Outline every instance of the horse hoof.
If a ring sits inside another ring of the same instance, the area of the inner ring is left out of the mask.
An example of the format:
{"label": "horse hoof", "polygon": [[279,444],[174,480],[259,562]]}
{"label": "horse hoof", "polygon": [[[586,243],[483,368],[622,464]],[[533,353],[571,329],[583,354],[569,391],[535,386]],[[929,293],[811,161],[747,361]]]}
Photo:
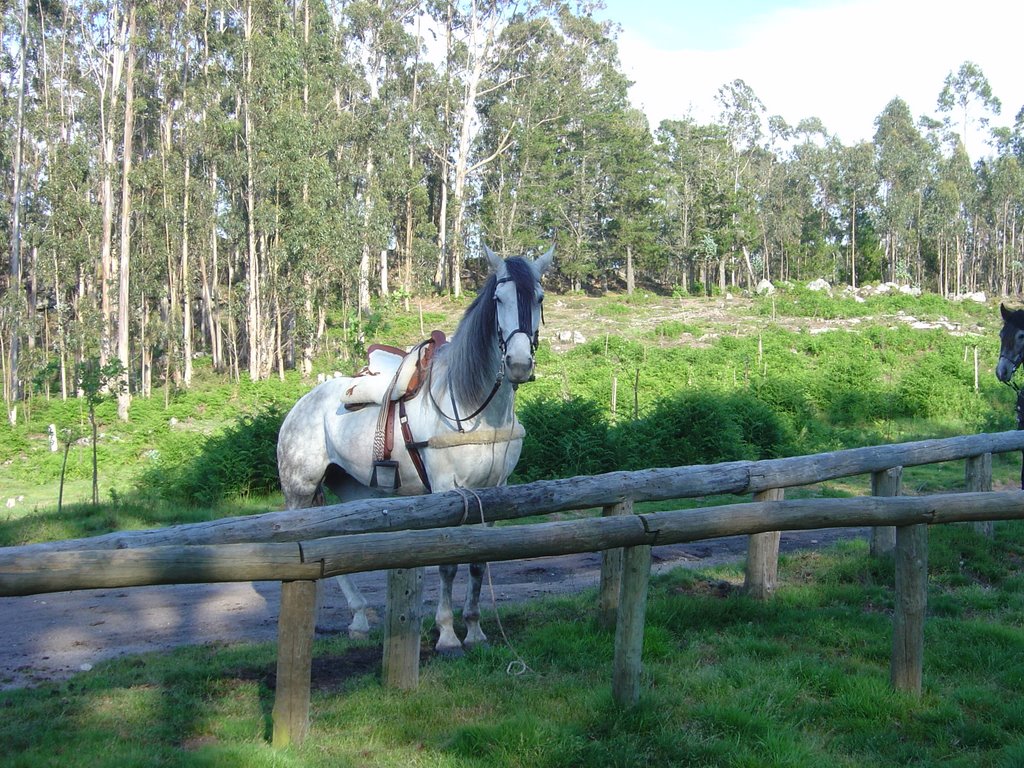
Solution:
{"label": "horse hoof", "polygon": [[465,650],[469,651],[482,648],[488,648],[490,644],[488,640],[485,638],[481,640],[466,640],[463,644]]}
{"label": "horse hoof", "polygon": [[366,615],[362,613],[358,613],[353,619],[348,628],[348,633],[350,638],[355,639],[365,638],[368,634],[370,630],[370,625]]}

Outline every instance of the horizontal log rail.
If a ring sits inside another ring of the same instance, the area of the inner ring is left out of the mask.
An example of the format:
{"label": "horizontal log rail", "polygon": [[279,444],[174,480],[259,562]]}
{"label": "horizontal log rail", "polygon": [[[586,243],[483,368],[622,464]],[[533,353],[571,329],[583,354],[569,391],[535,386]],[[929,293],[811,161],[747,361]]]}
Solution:
{"label": "horizontal log rail", "polygon": [[601,507],[628,502],[661,501],[719,494],[752,494],[772,489],[807,485],[840,478],[883,471],[899,466],[915,466],[1024,449],[1024,431],[1013,431],[936,439],[843,450],[810,456],[622,472],[473,490],[473,497],[458,491],[419,496],[354,501],[336,505],[268,513],[141,531],[116,532],[91,538],[40,543],[0,549],[3,556],[54,551],[129,549],[167,546],[306,541],[331,536],[379,531],[414,530],[449,527],[479,520],[478,498],[489,522],[564,511]]}
{"label": "horizontal log rail", "polygon": [[476,561],[494,561],[598,551],[612,548],[689,542],[730,535],[834,527],[931,524],[1024,518],[1024,491],[943,494],[921,497],[860,497],[757,502],[624,516],[603,517],[494,528],[478,525],[453,528],[345,535],[288,543],[166,546],[141,549],[16,552],[0,549],[0,597],[77,589],[125,587],[158,584],[261,580],[312,580],[335,575],[366,571]]}

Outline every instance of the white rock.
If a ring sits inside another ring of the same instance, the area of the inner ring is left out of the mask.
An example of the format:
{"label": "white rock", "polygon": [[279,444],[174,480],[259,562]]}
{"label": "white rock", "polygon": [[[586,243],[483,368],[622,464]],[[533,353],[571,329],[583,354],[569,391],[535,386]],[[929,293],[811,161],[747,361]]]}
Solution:
{"label": "white rock", "polygon": [[814,280],[807,284],[807,288],[812,291],[822,291],[831,292],[831,286],[827,281],[819,277],[818,279]]}
{"label": "white rock", "polygon": [[776,291],[775,287],[768,279],[761,279],[758,283],[754,291],[759,295],[773,295]]}

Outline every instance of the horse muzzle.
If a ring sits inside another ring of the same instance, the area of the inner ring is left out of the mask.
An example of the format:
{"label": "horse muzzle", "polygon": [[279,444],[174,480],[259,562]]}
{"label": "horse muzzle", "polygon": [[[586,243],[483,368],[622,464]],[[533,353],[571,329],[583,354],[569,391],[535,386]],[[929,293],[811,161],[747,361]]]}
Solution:
{"label": "horse muzzle", "polygon": [[524,383],[530,380],[533,374],[534,368],[534,362],[532,357],[528,357],[524,360],[513,360],[512,355],[506,355],[505,362],[505,372],[507,380],[512,384],[516,385]]}
{"label": "horse muzzle", "polygon": [[1000,356],[995,371],[996,377],[1000,382],[1007,383],[1011,381],[1017,367],[1011,360],[1003,356]]}

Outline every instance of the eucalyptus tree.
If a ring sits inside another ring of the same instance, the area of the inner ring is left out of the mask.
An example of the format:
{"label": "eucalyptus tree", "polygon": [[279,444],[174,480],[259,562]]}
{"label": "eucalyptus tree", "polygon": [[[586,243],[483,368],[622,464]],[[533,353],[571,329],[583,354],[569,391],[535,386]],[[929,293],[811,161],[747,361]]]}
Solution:
{"label": "eucalyptus tree", "polygon": [[543,16],[521,16],[503,30],[498,45],[516,55],[502,55],[503,66],[493,75],[506,86],[486,93],[481,102],[482,129],[477,145],[477,156],[488,160],[482,178],[481,217],[489,238],[506,250],[519,251],[534,247],[558,230],[570,233],[559,240],[559,270],[578,288],[586,280],[606,278],[611,271],[621,271],[630,290],[634,282],[634,262],[651,261],[658,252],[651,212],[654,199],[655,162],[649,129],[643,116],[630,108],[611,27],[594,20],[587,9],[562,6]]}
{"label": "eucalyptus tree", "polygon": [[[17,74],[15,81],[14,145],[13,149],[9,236],[10,276],[7,293],[16,300],[3,310],[4,315],[11,314],[4,324],[12,329],[7,334],[7,362],[4,382],[5,400],[9,404],[20,399],[19,354],[21,339],[20,319],[24,314],[17,299],[22,289],[22,241],[21,224],[23,192],[23,153],[25,134],[25,103],[28,27],[28,0],[22,0],[19,37]],[[9,419],[12,424],[16,423],[16,411],[8,407]]]}
{"label": "eucalyptus tree", "polygon": [[554,165],[551,169],[553,198],[548,202],[555,217],[554,225],[568,235],[560,241],[560,270],[573,288],[580,289],[585,281],[605,278],[610,270],[624,264],[627,256],[624,246],[618,260],[612,252],[613,234],[611,228],[625,215],[622,206],[631,194],[626,174],[643,172],[637,163],[642,157],[646,168],[651,150],[639,148],[638,121],[628,103],[628,81],[620,70],[617,45],[608,28],[588,15],[575,15],[563,12],[559,19],[565,47],[564,72],[557,95],[562,108],[555,127],[559,145],[553,155]]}
{"label": "eucalyptus tree", "polygon": [[662,122],[656,133],[656,148],[661,161],[662,199],[665,206],[665,226],[663,235],[669,256],[670,275],[684,292],[688,292],[696,269],[703,269],[703,261],[698,255],[707,251],[699,249],[701,238],[714,230],[732,195],[732,187],[727,181],[732,149],[725,130],[720,124],[700,125],[688,118],[683,120],[667,120]]}
{"label": "eucalyptus tree", "polygon": [[964,61],[957,71],[948,73],[937,101],[937,109],[945,115],[944,122],[950,130],[958,130],[965,149],[970,156],[972,129],[976,126],[983,129],[988,127],[991,116],[998,116],[1001,111],[1001,100],[994,95],[990,84],[980,66],[970,61]]}
{"label": "eucalyptus tree", "polygon": [[739,78],[721,86],[714,97],[720,108],[719,119],[725,130],[727,140],[732,150],[731,163],[732,198],[728,227],[720,229],[716,237],[719,242],[718,283],[720,290],[725,291],[727,270],[730,262],[735,264],[739,253],[755,237],[750,225],[755,218],[756,195],[759,183],[755,175],[755,162],[768,160],[762,143],[767,115],[764,104],[749,85]]}
{"label": "eucalyptus tree", "polygon": [[870,142],[862,141],[850,146],[839,146],[839,194],[838,219],[843,227],[848,248],[848,278],[852,287],[857,287],[860,280],[881,277],[875,273],[875,266],[870,258],[865,265],[862,252],[872,253],[871,239],[865,236],[865,225],[873,228],[871,217],[875,195],[879,184],[874,161],[874,147]]}
{"label": "eucalyptus tree", "polygon": [[550,202],[557,193],[555,169],[564,107],[561,99],[566,75],[571,71],[571,53],[556,16],[547,15],[536,18],[515,20],[503,29],[497,44],[520,50],[520,55],[506,58],[494,76],[508,82],[508,87],[489,91],[481,98],[478,113],[482,124],[478,144],[480,153],[489,154],[497,147],[507,147],[481,170],[481,194],[473,210],[479,216],[483,236],[490,247],[503,253],[521,253],[539,245],[541,239],[556,228]]}
{"label": "eucalyptus tree", "polygon": [[984,201],[985,217],[991,230],[991,241],[990,248],[993,252],[986,274],[988,287],[1004,296],[1018,291],[1024,262],[1019,253],[1021,240],[1018,236],[1018,223],[1024,210],[1024,172],[1017,157],[1012,153],[1000,152],[997,156],[980,161],[977,166],[982,188],[981,194]]}
{"label": "eucalyptus tree", "polygon": [[615,137],[613,181],[609,204],[606,211],[609,221],[609,245],[615,255],[612,266],[617,269],[623,268],[627,294],[632,294],[636,287],[638,271],[646,274],[649,279],[664,275],[666,261],[660,238],[664,207],[660,199],[657,161],[646,117],[637,110],[625,109],[617,114],[618,119],[613,127]]}
{"label": "eucalyptus tree", "polygon": [[880,196],[879,211],[886,263],[885,278],[889,280],[909,279],[912,264],[919,256],[918,242],[920,210],[928,151],[925,141],[916,127],[906,102],[897,97],[891,100],[875,120],[876,130],[874,137],[876,153],[876,166],[880,182]]}
{"label": "eucalyptus tree", "polygon": [[467,236],[466,215],[470,202],[470,185],[478,180],[485,169],[512,147],[508,133],[482,151],[478,142],[482,127],[478,115],[486,100],[513,85],[519,75],[511,74],[511,60],[525,54],[532,41],[509,35],[502,41],[502,32],[506,27],[537,17],[544,9],[543,2],[510,0],[469,1],[447,0],[430,5],[431,13],[440,25],[445,42],[445,56],[442,70],[444,97],[441,105],[442,143],[432,148],[439,162],[438,250],[434,282],[439,289],[447,288],[457,297],[461,292],[463,251]]}

